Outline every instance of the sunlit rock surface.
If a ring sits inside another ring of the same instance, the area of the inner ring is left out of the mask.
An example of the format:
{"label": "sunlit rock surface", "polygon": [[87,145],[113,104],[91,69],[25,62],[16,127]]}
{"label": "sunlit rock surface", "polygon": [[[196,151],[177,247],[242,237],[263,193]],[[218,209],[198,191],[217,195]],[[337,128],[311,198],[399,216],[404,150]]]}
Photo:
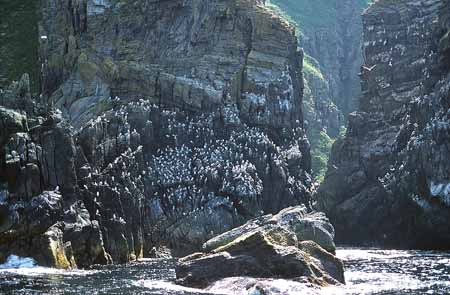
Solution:
{"label": "sunlit rock surface", "polygon": [[[278,215],[267,215],[248,222],[244,225],[223,234],[205,243],[203,247],[205,253],[196,253],[180,259],[176,268],[177,282],[182,285],[200,288],[213,288],[224,284],[216,282],[226,279],[230,286],[239,284],[242,289],[254,289],[254,292],[267,290],[271,288],[271,282],[260,283],[256,280],[246,282],[245,278],[232,282],[230,278],[242,277],[264,278],[278,278],[289,279],[317,286],[324,286],[330,284],[344,283],[344,272],[342,262],[333,255],[335,249],[333,241],[334,231],[329,221],[318,214],[306,214],[306,207],[293,207],[282,210]],[[328,251],[320,246],[334,247]],[[328,237],[328,241],[324,238],[324,234]]]}
{"label": "sunlit rock surface", "polygon": [[450,177],[449,153],[449,97],[450,89],[448,37],[449,23],[448,1],[406,1],[377,1],[363,15],[364,31],[364,47],[365,63],[361,70],[363,94],[361,98],[359,111],[350,115],[347,136],[334,145],[328,172],[324,183],[320,188],[317,198],[317,207],[326,211],[336,228],[338,242],[380,244],[405,247],[450,248],[450,209],[448,199],[448,185]]}

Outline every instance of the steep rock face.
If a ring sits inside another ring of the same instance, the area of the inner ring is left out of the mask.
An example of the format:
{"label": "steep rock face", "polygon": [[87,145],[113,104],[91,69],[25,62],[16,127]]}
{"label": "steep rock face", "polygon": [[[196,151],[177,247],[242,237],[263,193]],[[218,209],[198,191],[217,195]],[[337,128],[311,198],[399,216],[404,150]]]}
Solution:
{"label": "steep rock face", "polygon": [[[2,124],[0,158],[0,183],[1,189],[0,208],[0,260],[4,260],[9,255],[33,256],[40,264],[65,268],[75,266],[71,254],[73,249],[76,261],[79,266],[86,266],[96,262],[105,263],[107,255],[105,251],[98,223],[82,210],[84,206],[79,194],[75,165],[76,153],[74,134],[69,124],[56,112],[50,111],[35,103],[29,92],[30,87],[28,75],[24,75],[20,82],[14,84],[0,93],[0,113]],[[97,247],[88,259],[81,257],[87,253],[77,247],[81,240]],[[83,235],[72,232],[71,228],[76,226],[82,227],[93,234]]]}
{"label": "steep rock face", "polygon": [[350,114],[347,136],[334,145],[328,172],[324,184],[320,187],[317,198],[318,207],[327,211],[336,228],[338,242],[376,243],[396,246],[432,248],[450,246],[450,211],[448,199],[449,158],[448,139],[449,82],[448,51],[446,45],[449,24],[448,1],[386,1],[377,1],[363,16],[364,28],[364,48],[365,64],[361,70],[363,94],[360,101],[360,111]]}
{"label": "steep rock face", "polygon": [[[136,224],[144,223],[147,248],[163,244],[184,253],[198,249],[205,240],[241,224],[250,218],[269,212],[276,212],[285,207],[301,203],[309,204],[310,194],[310,179],[304,167],[308,167],[307,142],[301,130],[292,130],[293,134],[276,143],[259,128],[252,128],[241,122],[236,106],[226,105],[208,115],[188,115],[182,112],[164,110],[144,100],[123,105],[119,101],[117,106],[80,130],[78,137],[82,159],[79,170],[85,192],[98,210],[114,200],[129,205],[129,215],[143,213],[143,220],[135,220]],[[138,195],[145,204],[135,206],[131,200]]]}
{"label": "steep rock face", "polygon": [[[78,134],[83,175],[79,175],[88,194],[97,194],[97,207],[107,200],[139,195],[146,200],[145,208],[146,239],[157,244],[163,241],[172,247],[187,248],[200,245],[207,239],[264,212],[275,212],[289,205],[309,202],[309,147],[303,133],[302,98],[303,91],[302,59],[292,27],[282,19],[265,8],[265,1],[249,0],[227,1],[159,1],[132,3],[125,1],[62,1],[55,7],[53,2],[42,1],[41,56],[43,63],[43,92],[80,130]],[[121,165],[129,159],[142,159],[122,168],[114,163],[119,157]],[[130,181],[121,188],[117,184],[118,179]],[[131,221],[140,225],[142,219]],[[142,207],[130,207],[130,212]]]}
{"label": "steep rock face", "polygon": [[[0,114],[9,127],[0,133],[2,164],[7,166],[10,158],[16,159],[13,172],[2,167],[0,175],[2,190],[1,238],[12,231],[25,239],[43,236],[44,230],[23,236],[17,229],[30,224],[25,218],[15,219],[17,208],[27,207],[30,199],[47,191],[60,195],[62,209],[54,219],[45,220],[45,226],[57,224],[62,232],[66,258],[81,267],[95,263],[124,262],[142,256],[154,246],[169,246],[177,254],[199,249],[205,241],[254,217],[302,203],[310,207],[311,190],[309,145],[303,129],[302,102],[302,59],[292,27],[265,8],[264,1],[241,0],[225,1],[81,1],[41,1],[40,50],[43,94],[37,103],[32,100],[26,78],[2,93]],[[8,254],[34,255],[30,249],[10,239]],[[45,154],[45,158],[29,158],[29,143]],[[18,144],[10,147],[7,143],[20,136],[25,138]],[[29,165],[31,173],[27,178],[19,177],[17,170],[26,172]],[[31,190],[21,181],[26,180]],[[54,108],[62,110],[63,116]]]}
{"label": "steep rock face", "polygon": [[302,94],[301,54],[298,50],[295,37],[284,22],[267,11],[262,0],[204,1],[154,1],[135,4],[125,1],[83,1],[62,1],[55,7],[53,2],[44,1],[42,7],[41,40],[41,53],[44,63],[43,90],[70,118],[72,123],[78,127],[97,115],[91,110],[102,98],[117,97],[124,99],[145,98],[158,105],[197,112],[210,112],[227,101],[236,104],[239,109],[241,118],[254,125],[263,125],[273,129],[290,128],[302,125],[301,99]]}

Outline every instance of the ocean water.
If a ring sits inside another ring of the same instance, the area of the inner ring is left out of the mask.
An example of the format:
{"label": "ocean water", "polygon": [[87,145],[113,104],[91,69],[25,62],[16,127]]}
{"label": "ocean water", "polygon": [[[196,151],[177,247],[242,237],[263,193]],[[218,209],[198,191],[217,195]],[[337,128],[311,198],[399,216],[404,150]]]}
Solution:
{"label": "ocean water", "polygon": [[[181,287],[172,283],[175,277],[174,260],[148,259],[139,262],[118,266],[103,266],[85,270],[66,271],[40,267],[30,259],[11,256],[7,263],[0,265],[0,294],[137,294],[186,295],[209,294],[253,294],[251,290],[247,291],[237,291],[233,286],[239,279],[225,280],[209,291]],[[298,283],[282,280],[273,280],[271,283],[273,294],[293,295],[310,294],[450,294],[450,252],[407,251],[347,248],[342,248],[337,251],[337,255],[345,261],[347,285],[315,289],[304,290]]]}

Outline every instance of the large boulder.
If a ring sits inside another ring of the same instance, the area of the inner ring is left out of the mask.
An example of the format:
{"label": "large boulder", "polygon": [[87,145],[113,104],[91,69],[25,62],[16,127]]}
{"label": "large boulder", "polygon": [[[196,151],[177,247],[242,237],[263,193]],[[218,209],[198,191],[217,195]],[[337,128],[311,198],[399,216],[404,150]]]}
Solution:
{"label": "large boulder", "polygon": [[332,254],[311,240],[299,242],[298,238],[302,239],[299,232],[295,232],[295,224],[301,224],[300,219],[305,218],[304,208],[289,208],[279,216],[272,217],[268,216],[250,221],[240,228],[233,230],[205,243],[204,249],[210,249],[204,253],[196,253],[180,259],[176,269],[178,283],[182,285],[205,288],[220,280],[233,277],[278,278],[297,280],[306,280],[317,285],[336,284],[345,282],[342,262]]}
{"label": "large boulder", "polygon": [[53,267],[64,269],[68,269],[76,266],[73,261],[71,256],[66,254],[66,246],[63,241],[63,231],[56,225],[51,227],[42,235],[33,239],[33,244],[35,245],[34,252],[35,250],[34,256],[39,265],[43,265]]}
{"label": "large boulder", "polygon": [[282,232],[289,232],[295,236],[289,239],[295,238],[299,241],[306,241],[310,240],[315,242],[323,248],[332,253],[334,253],[336,249],[334,242],[334,229],[324,214],[320,212],[316,212],[308,213],[304,206],[286,208],[275,215],[266,215],[250,221],[243,225],[207,241],[203,246],[203,250],[208,252],[223,246],[240,237],[255,233],[263,230],[269,232],[277,232],[272,229],[281,229]]}

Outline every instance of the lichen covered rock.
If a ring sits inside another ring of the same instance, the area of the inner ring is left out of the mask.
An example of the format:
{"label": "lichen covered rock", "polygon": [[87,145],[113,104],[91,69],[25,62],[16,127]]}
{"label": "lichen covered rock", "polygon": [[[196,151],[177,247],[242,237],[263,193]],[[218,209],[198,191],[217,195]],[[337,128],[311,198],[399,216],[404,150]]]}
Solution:
{"label": "lichen covered rock", "polygon": [[[204,249],[212,249],[204,253],[197,253],[180,259],[176,269],[178,282],[184,285],[205,288],[223,279],[235,277],[271,278],[279,278],[295,280],[304,279],[316,285],[336,284],[344,281],[342,262],[332,254],[321,247],[314,241],[310,240],[308,236],[302,237],[301,233],[295,232],[295,224],[302,223],[304,208],[298,207],[289,209],[284,212],[280,212],[279,216],[267,216],[251,221],[239,228],[226,233],[206,243]],[[328,227],[333,227],[328,222]],[[262,221],[266,219],[266,225]]]}
{"label": "lichen covered rock", "polygon": [[323,248],[332,253],[336,250],[334,242],[334,228],[323,214],[319,212],[307,213],[307,208],[299,206],[300,207],[292,207],[284,209],[276,215],[266,215],[256,219],[252,220],[241,226],[231,230],[208,241],[203,246],[203,250],[209,252],[215,249],[220,249],[235,240],[263,230],[267,238],[274,241],[278,244],[286,246],[297,246],[299,241],[304,241],[311,240],[318,244]]}

